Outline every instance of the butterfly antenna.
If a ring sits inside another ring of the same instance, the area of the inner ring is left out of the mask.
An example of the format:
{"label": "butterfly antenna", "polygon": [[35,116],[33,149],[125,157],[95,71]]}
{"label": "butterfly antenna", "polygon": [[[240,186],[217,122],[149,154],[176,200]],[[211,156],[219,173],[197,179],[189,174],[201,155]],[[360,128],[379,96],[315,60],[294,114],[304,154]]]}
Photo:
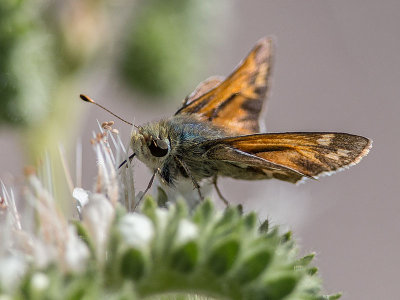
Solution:
{"label": "butterfly antenna", "polygon": [[92,103],[103,109],[122,121],[132,126],[135,126],[136,128],[140,128],[139,127],[130,122],[127,121],[115,114],[108,109],[101,105],[97,103],[89,97],[83,94],[80,94],[80,97],[83,101]]}

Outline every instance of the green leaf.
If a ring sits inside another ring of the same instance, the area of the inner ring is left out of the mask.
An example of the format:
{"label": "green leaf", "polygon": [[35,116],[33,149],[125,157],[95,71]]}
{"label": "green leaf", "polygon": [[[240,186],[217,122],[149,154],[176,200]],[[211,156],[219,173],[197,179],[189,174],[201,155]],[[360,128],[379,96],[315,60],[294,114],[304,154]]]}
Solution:
{"label": "green leaf", "polygon": [[145,260],[141,251],[138,250],[133,248],[130,248],[122,255],[120,267],[122,275],[126,278],[128,278],[134,280],[138,280],[144,275],[145,269]]}
{"label": "green leaf", "polygon": [[268,281],[268,295],[267,299],[282,299],[286,296],[290,294],[295,288],[298,281],[298,277],[291,274],[285,274],[287,275],[280,276],[271,280]]}
{"label": "green leaf", "polygon": [[242,226],[241,222],[239,222],[240,218],[240,216],[236,208],[227,208],[224,213],[222,217],[217,221],[213,228],[213,236],[216,237],[226,236],[234,232],[237,234],[241,234],[239,229],[241,225]]}
{"label": "green leaf", "polygon": [[[91,278],[87,277],[80,278],[79,275],[75,277],[71,278],[71,282],[67,285],[66,290],[66,295],[61,296],[60,298],[68,300],[93,299],[98,297],[99,286],[98,286],[96,278]],[[93,275],[95,277],[97,276],[94,273]]]}
{"label": "green leaf", "polygon": [[268,233],[269,227],[269,221],[267,218],[259,227],[259,232],[262,233]]}
{"label": "green leaf", "polygon": [[182,246],[178,249],[172,253],[171,260],[171,264],[170,262],[171,268],[172,268],[185,273],[192,271],[195,267],[198,260],[199,251],[197,243],[194,241],[190,241]]}
{"label": "green leaf", "polygon": [[147,216],[154,221],[156,219],[155,212],[157,206],[154,200],[151,196],[147,196],[146,198],[145,196],[144,202],[141,208],[141,213],[142,213]]}
{"label": "green leaf", "polygon": [[243,222],[247,230],[253,230],[255,227],[257,223],[257,217],[255,213],[251,213],[243,217]]}
{"label": "green leaf", "polygon": [[337,294],[322,296],[317,299],[322,300],[336,300],[340,298],[341,298],[342,294],[341,293],[337,293]]}
{"label": "green leaf", "polygon": [[296,263],[296,267],[305,267],[309,265],[314,258],[315,257],[315,253],[311,253],[311,254],[305,256],[299,259]]}
{"label": "green leaf", "polygon": [[247,258],[241,263],[241,267],[239,268],[235,277],[242,285],[257,278],[268,266],[273,256],[271,252],[267,250],[263,250],[253,254]]}
{"label": "green leaf", "polygon": [[211,254],[208,260],[208,266],[215,274],[220,275],[224,274],[231,269],[237,257],[240,247],[238,240],[228,240],[223,242],[214,249]]}
{"label": "green leaf", "polygon": [[243,205],[242,204],[238,204],[236,207],[240,215],[243,215]]}
{"label": "green leaf", "polygon": [[82,241],[84,241],[88,248],[91,254],[91,257],[95,258],[96,256],[96,254],[95,247],[91,239],[89,234],[86,229],[80,221],[76,220],[72,220],[71,223],[72,224],[74,225],[78,235],[79,236],[81,237]]}
{"label": "green leaf", "polygon": [[293,232],[289,231],[288,232],[283,235],[282,235],[281,239],[282,243],[285,243],[292,240],[292,233]]}
{"label": "green leaf", "polygon": [[165,208],[167,208],[168,197],[165,191],[160,187],[158,187],[157,190],[158,191],[157,198],[157,203],[158,207]]}
{"label": "green leaf", "polygon": [[312,267],[307,270],[307,271],[310,276],[312,276],[318,273],[318,268],[316,267]]}
{"label": "green leaf", "polygon": [[208,224],[214,213],[214,209],[213,205],[209,199],[206,199],[202,204],[197,207],[195,211],[193,216],[193,220],[200,225],[203,224]]}

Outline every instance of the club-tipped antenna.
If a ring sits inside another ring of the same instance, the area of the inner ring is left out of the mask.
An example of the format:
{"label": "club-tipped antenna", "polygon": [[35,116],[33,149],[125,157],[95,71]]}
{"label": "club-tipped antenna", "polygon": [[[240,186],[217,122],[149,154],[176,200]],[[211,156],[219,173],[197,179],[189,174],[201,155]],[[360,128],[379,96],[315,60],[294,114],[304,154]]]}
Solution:
{"label": "club-tipped antenna", "polygon": [[101,105],[97,103],[89,97],[83,94],[80,94],[80,97],[83,101],[92,103],[96,105],[114,116],[124,122],[132,126],[134,126],[137,128],[139,127],[137,126],[132,123],[125,120],[112,112],[108,109]]}

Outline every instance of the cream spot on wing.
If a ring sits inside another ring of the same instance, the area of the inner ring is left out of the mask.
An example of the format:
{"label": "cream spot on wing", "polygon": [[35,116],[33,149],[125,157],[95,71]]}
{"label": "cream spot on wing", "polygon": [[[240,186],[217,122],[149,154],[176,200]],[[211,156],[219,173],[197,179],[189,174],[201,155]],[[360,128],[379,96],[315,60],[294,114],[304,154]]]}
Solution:
{"label": "cream spot on wing", "polygon": [[243,169],[247,167],[247,165],[243,163],[237,162],[236,162],[232,163],[232,164],[240,168],[244,168]]}
{"label": "cream spot on wing", "polygon": [[317,142],[319,145],[328,146],[330,145],[332,140],[334,137],[334,135],[332,134],[324,134],[326,135],[322,135],[322,137],[317,140]]}
{"label": "cream spot on wing", "polygon": [[343,149],[339,149],[338,148],[337,153],[339,156],[347,157],[349,152],[351,152],[351,151]]}
{"label": "cream spot on wing", "polygon": [[264,171],[262,172],[268,176],[268,178],[272,178],[274,173],[275,172],[270,171],[272,170],[263,169],[262,171]]}
{"label": "cream spot on wing", "polygon": [[333,153],[329,153],[324,156],[333,160],[339,160],[339,156],[337,154]]}
{"label": "cream spot on wing", "polygon": [[267,64],[262,64],[259,68],[259,73],[256,78],[256,80],[255,82],[256,86],[261,86],[265,84],[265,76],[267,72]]}

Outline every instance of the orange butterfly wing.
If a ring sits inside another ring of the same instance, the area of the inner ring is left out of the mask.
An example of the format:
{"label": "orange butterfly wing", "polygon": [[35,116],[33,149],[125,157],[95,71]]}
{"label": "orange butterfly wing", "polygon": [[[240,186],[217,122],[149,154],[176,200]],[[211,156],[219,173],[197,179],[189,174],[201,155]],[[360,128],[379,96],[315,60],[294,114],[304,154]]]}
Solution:
{"label": "orange butterfly wing", "polygon": [[187,96],[184,101],[183,105],[184,107],[188,105],[201,96],[212,90],[222,82],[224,81],[224,78],[220,76],[211,76],[199,84],[192,93]]}
{"label": "orange butterfly wing", "polygon": [[350,166],[359,162],[361,158],[367,154],[371,146],[371,141],[364,137],[343,133],[289,133],[253,134],[259,132],[258,118],[267,92],[272,65],[272,41],[264,38],[258,42],[248,55],[239,65],[231,75],[224,80],[217,78],[210,78],[199,85],[193,93],[186,98],[183,107],[177,111],[175,115],[184,114],[193,115],[203,121],[210,121],[214,125],[224,128],[229,135],[241,135],[207,141],[196,146],[207,150],[206,157],[217,162],[219,175],[245,179],[258,179],[275,178],[295,183],[305,177],[315,178],[320,175],[331,173]]}
{"label": "orange butterfly wing", "polygon": [[[259,173],[260,169],[266,174],[266,178],[274,177],[283,180],[292,182],[296,182],[303,177],[311,177],[316,178],[317,176],[331,173],[358,163],[368,152],[372,143],[369,139],[360,136],[342,133],[271,133],[269,134],[259,134],[244,136],[224,138],[206,142],[202,145],[208,148],[207,156],[211,159],[224,160],[233,163],[242,163],[243,168],[251,168]],[[246,159],[242,159],[245,155]]]}
{"label": "orange butterfly wing", "polygon": [[215,125],[225,128],[232,134],[249,134],[259,132],[259,127],[258,118],[268,89],[269,77],[271,72],[272,62],[272,43],[270,39],[264,38],[258,42],[249,54],[239,65],[233,73],[223,81],[217,78],[208,79],[197,88],[186,100],[183,107],[178,110],[176,114],[194,114],[200,118],[200,120],[210,121]]}

